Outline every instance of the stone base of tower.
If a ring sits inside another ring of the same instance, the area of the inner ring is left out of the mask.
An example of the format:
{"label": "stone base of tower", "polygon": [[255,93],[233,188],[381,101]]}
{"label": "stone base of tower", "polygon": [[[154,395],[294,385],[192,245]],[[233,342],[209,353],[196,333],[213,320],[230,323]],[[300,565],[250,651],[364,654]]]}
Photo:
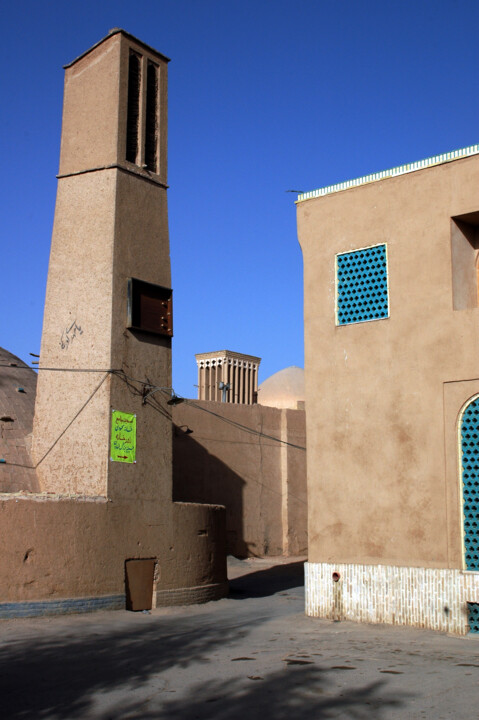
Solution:
{"label": "stone base of tower", "polygon": [[440,569],[375,565],[316,563],[306,562],[305,567],[305,611],[307,615],[336,621],[347,620],[361,622],[406,625],[463,635],[469,633],[469,604],[479,604],[479,573],[450,569]]}

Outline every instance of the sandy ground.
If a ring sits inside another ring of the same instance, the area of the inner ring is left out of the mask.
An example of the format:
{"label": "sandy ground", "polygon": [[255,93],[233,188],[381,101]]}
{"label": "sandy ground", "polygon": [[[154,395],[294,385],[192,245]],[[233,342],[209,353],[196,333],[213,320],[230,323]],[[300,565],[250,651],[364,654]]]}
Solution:
{"label": "sandy ground", "polygon": [[457,638],[422,630],[324,621],[305,617],[302,559],[238,561],[232,558],[229,564],[231,597],[204,605],[152,611],[148,613],[103,612],[87,615],[0,621],[0,715],[1,719],[67,719],[122,720],[167,718],[174,720],[212,719],[223,720],[318,720],[324,718],[398,718],[474,720],[479,719],[479,636]]}

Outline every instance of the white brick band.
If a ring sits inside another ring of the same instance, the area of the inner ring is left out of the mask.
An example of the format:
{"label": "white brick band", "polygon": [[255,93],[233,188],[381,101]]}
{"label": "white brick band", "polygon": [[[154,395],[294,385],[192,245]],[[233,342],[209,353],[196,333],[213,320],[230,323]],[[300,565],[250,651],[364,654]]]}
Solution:
{"label": "white brick band", "polygon": [[[307,563],[305,565],[305,611],[307,615],[335,620],[349,620],[365,622],[409,625],[463,635],[469,632],[467,603],[479,603],[479,572],[465,572],[454,569],[429,569],[423,568],[345,564]],[[333,580],[333,573],[339,574],[339,580]]]}
{"label": "white brick band", "polygon": [[318,197],[377,181],[387,178],[394,177],[444,163],[471,156],[479,153],[479,145],[476,144],[471,146],[400,166],[371,174],[308,192],[298,194],[297,203],[316,197]]}

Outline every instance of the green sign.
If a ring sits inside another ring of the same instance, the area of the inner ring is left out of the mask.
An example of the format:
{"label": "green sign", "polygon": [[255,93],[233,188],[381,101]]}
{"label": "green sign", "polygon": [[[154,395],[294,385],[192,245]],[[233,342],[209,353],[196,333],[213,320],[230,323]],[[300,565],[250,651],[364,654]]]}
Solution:
{"label": "green sign", "polygon": [[112,461],[130,463],[136,463],[136,415],[112,410],[111,439],[111,446],[110,455]]}

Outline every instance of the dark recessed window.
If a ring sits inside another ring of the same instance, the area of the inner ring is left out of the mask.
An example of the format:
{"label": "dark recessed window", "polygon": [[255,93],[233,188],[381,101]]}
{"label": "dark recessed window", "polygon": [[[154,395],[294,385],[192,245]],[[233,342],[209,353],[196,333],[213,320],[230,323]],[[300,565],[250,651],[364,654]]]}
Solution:
{"label": "dark recessed window", "polygon": [[138,140],[139,136],[139,119],[140,97],[141,71],[141,57],[134,52],[130,52],[129,61],[128,86],[127,130],[126,147],[126,160],[133,163],[137,163],[138,152],[139,144]]}
{"label": "dark recessed window", "polygon": [[479,213],[477,211],[451,218],[451,247],[452,269],[453,310],[459,310],[477,308],[479,304],[479,267],[478,263],[479,253]]}
{"label": "dark recessed window", "polygon": [[145,141],[145,165],[150,171],[158,173],[158,67],[154,64],[148,61],[147,70],[146,116]]}
{"label": "dark recessed window", "polygon": [[161,286],[139,280],[131,277],[128,282],[128,327],[134,329],[150,333],[172,337],[173,333],[172,290]]}

